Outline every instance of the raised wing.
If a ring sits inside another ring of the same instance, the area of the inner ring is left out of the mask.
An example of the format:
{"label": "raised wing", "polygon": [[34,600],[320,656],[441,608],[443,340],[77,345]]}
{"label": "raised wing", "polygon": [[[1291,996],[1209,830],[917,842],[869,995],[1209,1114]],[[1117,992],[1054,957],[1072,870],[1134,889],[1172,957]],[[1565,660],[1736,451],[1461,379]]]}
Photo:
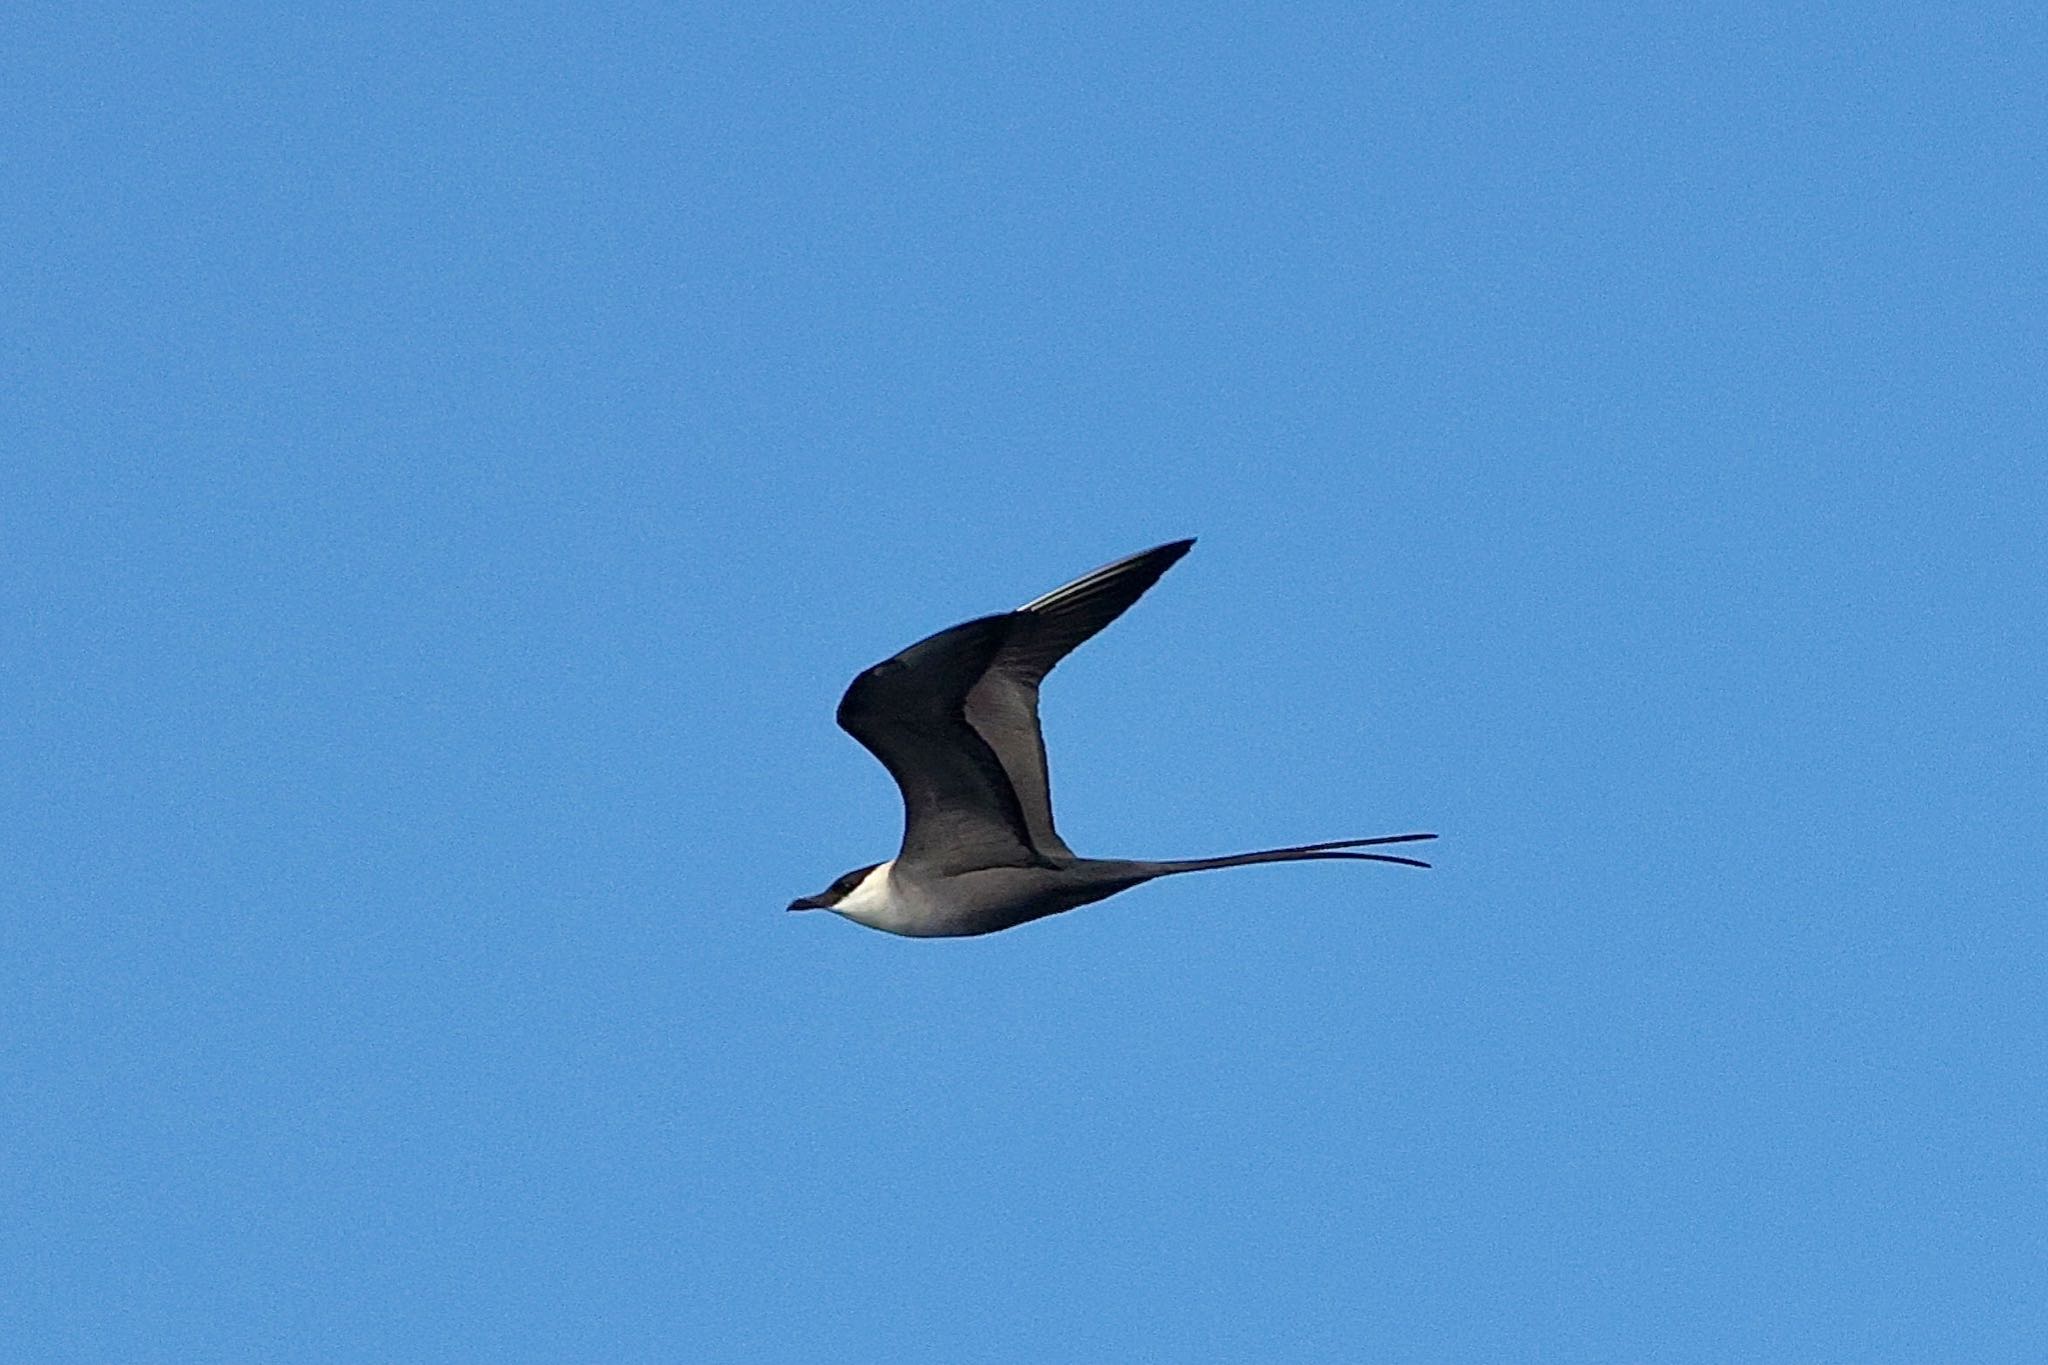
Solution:
{"label": "raised wing", "polygon": [[1016,791],[991,745],[965,718],[965,704],[970,691],[1003,649],[1019,615],[1013,613],[976,619],[935,634],[861,673],[847,689],[837,709],[837,722],[882,762],[900,788],[905,808],[905,832],[898,859],[941,874],[1001,866],[1029,866],[1044,862],[1034,849]]}
{"label": "raised wing", "polygon": [[965,698],[965,717],[999,762],[1018,803],[1029,843],[1041,854],[1058,862],[1075,857],[1054,829],[1046,758],[1038,712],[1039,683],[1061,659],[1124,612],[1193,546],[1192,538],[1158,546],[1099,568],[1023,606],[1006,618],[1013,624]]}

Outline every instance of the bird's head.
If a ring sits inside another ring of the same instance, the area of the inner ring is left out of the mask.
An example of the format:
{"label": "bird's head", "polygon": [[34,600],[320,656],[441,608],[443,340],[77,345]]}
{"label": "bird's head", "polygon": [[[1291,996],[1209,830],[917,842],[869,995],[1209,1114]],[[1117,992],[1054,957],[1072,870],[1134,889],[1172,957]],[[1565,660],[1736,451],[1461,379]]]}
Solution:
{"label": "bird's head", "polygon": [[788,911],[823,909],[834,910],[846,908],[848,901],[861,902],[878,891],[886,875],[887,863],[861,867],[842,874],[825,891],[814,896],[798,898],[787,906]]}

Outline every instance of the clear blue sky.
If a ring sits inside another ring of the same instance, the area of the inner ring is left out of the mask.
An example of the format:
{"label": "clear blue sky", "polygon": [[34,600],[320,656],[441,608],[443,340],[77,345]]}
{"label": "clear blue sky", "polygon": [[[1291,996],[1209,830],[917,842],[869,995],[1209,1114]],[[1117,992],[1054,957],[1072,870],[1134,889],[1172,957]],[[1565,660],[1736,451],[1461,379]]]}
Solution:
{"label": "clear blue sky", "polygon": [[[0,899],[0,1358],[14,1361],[2039,1361],[2048,1332],[2048,706],[2048,289],[2048,28],[2034,7],[1598,7],[1269,8],[458,7],[28,6],[7,17],[0,189]],[[930,630],[1020,602],[1116,555],[1192,533],[1197,551],[1053,679],[1045,704],[1063,830],[1084,853],[1166,857],[1430,827],[1436,871],[1333,864],[1190,877],[982,941],[906,942],[782,906],[894,848],[900,816],[885,773],[831,723],[850,675]]]}

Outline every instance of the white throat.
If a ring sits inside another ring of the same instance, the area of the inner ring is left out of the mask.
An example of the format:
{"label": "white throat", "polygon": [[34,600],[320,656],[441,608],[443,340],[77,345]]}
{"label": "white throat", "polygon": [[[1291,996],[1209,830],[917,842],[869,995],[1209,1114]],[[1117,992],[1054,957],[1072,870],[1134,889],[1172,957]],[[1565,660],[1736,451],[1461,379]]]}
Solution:
{"label": "white throat", "polygon": [[893,859],[874,868],[831,909],[836,913],[863,925],[900,933],[910,909],[898,895],[891,876]]}

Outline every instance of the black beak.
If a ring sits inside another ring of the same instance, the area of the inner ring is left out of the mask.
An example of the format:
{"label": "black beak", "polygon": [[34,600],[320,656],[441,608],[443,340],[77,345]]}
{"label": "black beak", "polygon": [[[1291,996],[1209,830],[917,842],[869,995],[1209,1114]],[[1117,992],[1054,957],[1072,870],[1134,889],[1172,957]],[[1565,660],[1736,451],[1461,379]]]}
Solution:
{"label": "black beak", "polygon": [[794,900],[787,906],[787,910],[792,912],[798,911],[829,908],[816,899],[807,897]]}

